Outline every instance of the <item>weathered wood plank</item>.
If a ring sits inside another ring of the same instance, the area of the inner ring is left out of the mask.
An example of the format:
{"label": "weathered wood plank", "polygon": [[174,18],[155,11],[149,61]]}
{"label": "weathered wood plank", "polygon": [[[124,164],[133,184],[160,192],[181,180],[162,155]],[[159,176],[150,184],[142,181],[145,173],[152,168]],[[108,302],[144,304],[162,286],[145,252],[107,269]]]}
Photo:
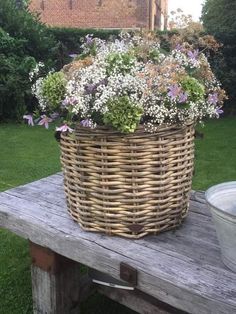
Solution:
{"label": "weathered wood plank", "polygon": [[[174,233],[166,233],[166,241],[164,234],[156,237],[148,237],[139,241],[132,241],[115,237],[109,237],[104,235],[84,232],[66,215],[65,202],[63,206],[64,195],[57,192],[63,189],[54,182],[50,182],[46,180],[28,185],[23,188],[10,190],[6,193],[0,193],[0,200],[0,210],[0,225],[43,246],[49,247],[54,251],[67,257],[113,276],[118,279],[120,262],[125,262],[136,268],[139,273],[138,289],[159,299],[164,302],[193,314],[206,314],[210,313],[223,314],[236,312],[236,275],[229,271],[219,263],[220,257],[217,242],[210,219],[205,215],[206,209],[203,201],[199,203],[202,208],[199,212],[195,210],[190,221],[186,220],[184,226]],[[191,244],[191,239],[194,239],[195,246],[191,248],[192,252],[199,246],[207,242],[207,248],[201,252],[205,254],[208,249],[211,253],[211,260],[205,258],[204,262],[200,263],[200,259],[193,255],[187,254],[187,249],[182,246],[182,250],[178,251],[177,243],[181,243],[181,236],[186,240],[191,233],[190,242],[185,242],[186,246]],[[29,197],[32,191],[39,196],[38,202],[31,201]],[[172,236],[178,240],[175,246],[170,245]],[[214,253],[218,264],[213,268]],[[200,223],[200,216],[204,216],[202,227]],[[158,237],[162,238],[162,244],[158,243]],[[58,199],[56,203],[52,202],[54,198]],[[165,247],[165,241],[169,245]],[[197,206],[197,201],[193,203]],[[208,224],[212,227],[207,228]]]}
{"label": "weathered wood plank", "polygon": [[97,284],[96,288],[99,293],[104,295],[113,300],[135,311],[140,314],[182,314],[187,313],[176,309],[155,299],[136,290],[134,291],[130,291],[118,289],[111,288],[103,286],[98,286]]}
{"label": "weathered wood plank", "polygon": [[33,307],[34,314],[79,314],[80,296],[80,265],[55,253],[50,250],[31,243],[30,244],[30,251],[33,262],[31,268]]}
{"label": "weathered wood plank", "polygon": [[22,186],[6,191],[6,193],[17,193],[20,195],[25,195],[29,197],[30,195],[31,199],[31,200],[36,199],[40,200],[44,200],[50,203],[55,204],[61,205],[62,201],[64,202],[64,192],[61,186],[58,186],[54,184],[49,182],[44,182],[46,183],[39,181],[41,182],[36,184],[35,182],[29,185]]}
{"label": "weathered wood plank", "polygon": [[[154,236],[149,237],[142,240],[138,240],[136,244],[149,247],[155,250],[158,249],[167,254],[183,259],[189,256],[192,261],[193,259],[200,265],[198,266],[205,264],[205,266],[209,264],[215,267],[219,266],[223,267],[221,260],[218,246],[212,245],[210,246],[207,242],[202,243],[199,237],[194,238],[190,238],[188,232],[183,236],[179,235],[174,232],[170,232],[159,235],[158,237]],[[70,218],[66,212],[67,211],[63,212],[63,216],[56,217],[58,216],[57,208],[59,210],[58,206],[54,205],[56,207],[55,211],[42,211],[40,206],[36,202],[29,214],[32,215],[32,219],[42,219],[42,221],[48,221],[48,225],[56,224],[58,223],[58,219],[60,219],[60,227],[66,226],[71,222]],[[22,207],[32,205],[29,202],[18,198],[17,201],[18,206]],[[9,195],[8,199],[4,202],[10,206],[14,200],[13,196]],[[71,230],[77,231],[78,227],[77,223],[73,223]],[[203,225],[203,230],[200,232],[204,232],[205,227]],[[1,194],[0,196],[0,202],[1,200]],[[196,240],[195,242],[192,240]]]}
{"label": "weathered wood plank", "polygon": [[[218,249],[218,243],[216,237],[215,230],[210,228],[206,228],[206,225],[203,224],[199,226],[189,224],[185,224],[178,230],[173,232],[173,231],[159,235],[158,237],[148,237],[143,241],[149,242],[158,247],[158,242],[162,239],[169,240],[170,243],[174,243],[175,238],[177,240],[175,244],[181,243],[185,240],[191,241],[197,241],[199,257],[201,254],[201,247],[205,248],[206,245],[209,249],[213,242],[213,253],[215,248],[215,242]],[[62,212],[61,208],[54,204],[49,206],[47,202],[43,201],[39,203],[35,199],[32,206],[32,201],[24,198],[22,200],[19,193],[17,193],[17,201],[18,207],[24,208],[25,206],[32,207],[32,208],[29,213],[31,215],[37,219],[41,218],[42,220],[48,221],[48,224],[54,223],[57,224],[60,217],[60,226],[67,226],[68,222],[70,218],[65,208]],[[7,205],[11,206],[11,204],[15,202],[14,194],[12,191],[7,198],[2,198],[2,195],[0,195],[0,202]],[[187,248],[191,256],[191,250],[196,257],[196,251],[189,246],[184,248]],[[75,230],[79,227],[74,222],[73,226],[73,230]],[[212,239],[212,243],[208,243],[208,239]],[[172,251],[175,252],[176,251],[176,247],[174,246]],[[215,257],[209,257],[214,262]],[[42,205],[46,210],[42,211]],[[197,214],[193,214],[193,220],[196,215]],[[201,234],[201,239],[199,239],[199,234]],[[138,239],[137,243],[142,243]],[[208,257],[209,253],[205,256]],[[205,240],[205,242],[200,242]],[[205,221],[208,223],[208,220]],[[206,252],[204,251],[202,254]]]}
{"label": "weathered wood plank", "polygon": [[[45,246],[53,247],[54,251],[61,252],[66,256],[88,265],[101,271],[106,271],[117,278],[119,278],[118,270],[120,261],[125,261],[138,268],[140,275],[139,289],[144,291],[159,298],[163,301],[193,313],[199,313],[199,309],[204,305],[199,301],[203,298],[208,298],[206,309],[201,313],[209,313],[209,306],[217,307],[217,313],[226,313],[226,309],[235,310],[235,301],[232,297],[232,277],[222,278],[212,273],[209,283],[205,284],[205,280],[209,280],[209,272],[203,274],[204,270],[192,266],[179,260],[172,257],[167,259],[165,255],[159,253],[152,257],[152,251],[142,248],[143,254],[141,260],[137,261],[137,249],[139,253],[142,247],[138,248],[133,242],[129,242],[129,249],[127,253],[127,241],[122,239],[117,238],[112,242],[112,238],[88,233],[82,233],[80,238],[76,237],[74,238],[68,234],[63,234],[57,230],[48,226],[44,221],[45,226],[41,226],[33,220],[27,221],[25,216],[23,221],[24,225],[24,229],[36,242],[39,241]],[[192,286],[195,285],[194,296],[191,291],[183,291]],[[193,308],[193,299],[196,303],[196,298],[198,303],[197,312]],[[13,222],[13,228],[19,228],[19,220],[16,226]],[[107,248],[109,241],[113,250]],[[181,276],[180,268],[184,272]],[[84,238],[91,238],[90,241]],[[12,214],[8,218],[12,219]],[[216,292],[214,288],[217,284]],[[225,302],[229,304],[223,306]],[[130,252],[136,254],[129,254]],[[223,285],[220,283],[224,281]],[[222,290],[219,289],[220,285]]]}
{"label": "weathered wood plank", "polygon": [[190,196],[191,200],[196,201],[199,203],[203,203],[204,204],[206,203],[205,196],[205,192],[203,191],[191,191],[191,192]]}
{"label": "weathered wood plank", "polygon": [[[186,254],[185,255],[194,259],[201,265],[203,262],[203,258],[205,264],[216,265],[217,261],[222,265],[220,257],[218,244],[215,233],[216,230],[206,227],[208,225],[203,225],[200,227],[184,224],[184,226],[175,232],[170,232],[162,234],[157,237],[149,237],[144,239],[154,247],[155,245],[161,247],[162,251],[167,249],[173,253],[174,255],[177,250],[180,254],[184,250]],[[16,194],[18,198],[17,199],[18,206],[24,207],[25,206],[31,206],[32,208],[29,214],[34,215],[35,219],[40,219],[47,221],[50,225],[53,221],[57,224],[59,218],[61,227],[68,224],[68,219],[71,220],[65,208],[62,211],[60,206],[54,205],[48,206],[48,203],[43,200],[39,205],[35,199],[32,207],[32,201],[20,198],[20,194]],[[13,196],[9,194],[7,200],[2,200],[1,195],[0,196],[0,202],[10,206],[15,200]],[[169,249],[167,246],[159,244],[160,239],[165,239],[165,243],[169,238]],[[75,222],[71,228],[74,230],[78,229],[78,226]],[[42,211],[41,206],[45,207],[46,210]],[[188,244],[188,246],[183,245],[183,243]],[[199,234],[201,234],[201,238],[199,238]],[[212,241],[208,243],[210,238]],[[214,253],[218,253],[216,257]],[[170,248],[171,244],[173,248]]]}
{"label": "weathered wood plank", "polygon": [[[35,203],[39,203],[43,206],[48,206],[48,211],[55,210],[55,205],[61,206],[56,208],[56,214],[60,213],[64,216],[66,212],[66,208],[64,196],[63,192],[58,191],[58,188],[47,183],[47,187],[42,189],[42,191],[34,186],[30,185],[31,186],[22,187],[7,191],[7,193],[29,201]],[[203,234],[202,235],[202,241],[205,235],[205,241],[213,241],[216,245],[216,241],[215,228],[211,222],[211,218],[207,216],[201,217],[203,216],[191,212],[191,215],[188,216],[187,220],[190,220],[189,223],[185,223],[181,228],[175,231],[177,237],[180,234],[186,234],[190,237],[199,237],[199,233]],[[203,222],[208,223],[208,228],[203,227]],[[201,230],[197,227],[195,225],[199,226]],[[45,192],[46,189],[47,195]],[[50,203],[50,206],[47,204]]]}
{"label": "weathered wood plank", "polygon": [[159,237],[151,236],[149,237],[145,244],[147,247],[151,246],[154,250],[157,247],[161,248],[161,250],[169,250],[170,252],[174,252],[179,255],[180,254],[184,259],[184,256],[188,257],[196,262],[200,266],[205,265],[203,266],[207,267],[207,265],[217,268],[225,268],[225,267],[221,259],[220,253],[220,249],[218,245],[213,245],[198,238],[188,237],[184,234],[183,236],[179,235],[178,237],[173,234],[169,233],[164,233],[157,236]]}

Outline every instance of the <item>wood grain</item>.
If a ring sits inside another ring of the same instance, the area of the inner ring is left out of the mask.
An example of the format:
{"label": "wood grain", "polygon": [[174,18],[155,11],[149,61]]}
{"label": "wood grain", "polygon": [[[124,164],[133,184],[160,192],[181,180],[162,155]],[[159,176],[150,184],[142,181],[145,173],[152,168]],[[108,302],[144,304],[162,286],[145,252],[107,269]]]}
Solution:
{"label": "wood grain", "polygon": [[186,312],[181,311],[171,307],[149,296],[138,291],[130,291],[118,289],[111,288],[103,286],[97,286],[97,291],[102,294],[115,301],[128,307],[136,312],[140,314],[186,314]]}
{"label": "wood grain", "polygon": [[9,230],[42,246],[47,247],[59,254],[108,274],[118,279],[120,263],[125,262],[138,270],[138,282],[137,289],[179,309],[194,314],[229,314],[236,313],[236,274],[227,269],[221,262],[219,247],[211,217],[204,200],[204,193],[192,193],[190,212],[182,227],[175,231],[171,231],[157,236],[149,236],[139,240],[131,240],[82,231],[80,227],[73,221],[67,213],[62,184],[62,176],[57,174],[29,184],[0,193],[0,226]]}

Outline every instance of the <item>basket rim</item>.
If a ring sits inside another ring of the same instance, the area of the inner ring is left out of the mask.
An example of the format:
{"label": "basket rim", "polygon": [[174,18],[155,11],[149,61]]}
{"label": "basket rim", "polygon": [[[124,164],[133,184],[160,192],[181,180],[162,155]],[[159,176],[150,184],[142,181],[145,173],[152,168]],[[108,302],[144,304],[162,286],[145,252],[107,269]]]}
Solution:
{"label": "basket rim", "polygon": [[128,138],[130,137],[141,136],[147,137],[154,136],[158,134],[168,132],[168,131],[173,132],[178,132],[187,128],[195,125],[197,123],[194,121],[189,121],[184,124],[165,124],[158,126],[157,124],[157,129],[156,131],[151,133],[146,131],[144,125],[139,125],[137,129],[132,133],[121,133],[121,132],[111,128],[112,127],[98,125],[96,128],[90,128],[77,124],[75,128],[75,135],[83,135],[83,134],[99,136],[99,135],[104,136],[116,136]]}

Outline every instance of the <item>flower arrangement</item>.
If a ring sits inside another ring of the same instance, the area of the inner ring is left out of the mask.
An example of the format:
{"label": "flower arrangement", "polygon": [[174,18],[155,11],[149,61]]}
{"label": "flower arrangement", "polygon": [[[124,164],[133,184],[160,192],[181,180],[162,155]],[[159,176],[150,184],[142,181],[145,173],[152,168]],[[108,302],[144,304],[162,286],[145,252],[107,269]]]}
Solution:
{"label": "flower arrangement", "polygon": [[95,128],[99,126],[107,126],[123,133],[132,133],[142,124],[147,132],[155,132],[159,126],[164,125],[186,124],[190,121],[196,122],[201,121],[205,118],[218,118],[222,111],[221,107],[226,96],[219,83],[213,74],[207,59],[203,52],[193,48],[190,44],[186,42],[175,44],[170,51],[163,51],[156,37],[149,34],[147,36],[123,34],[119,38],[108,42],[95,38],[91,35],[86,36],[82,48],[82,54],[77,56],[71,63],[67,65],[59,72],[51,72],[45,76],[40,75],[43,65],[39,64],[30,74],[30,78],[33,83],[32,91],[38,100],[39,106],[33,117],[30,113],[24,116],[32,126],[36,118],[37,123],[48,128],[49,123],[57,118],[61,119],[62,125],[56,129],[60,132],[72,132],[78,124],[84,127]]}

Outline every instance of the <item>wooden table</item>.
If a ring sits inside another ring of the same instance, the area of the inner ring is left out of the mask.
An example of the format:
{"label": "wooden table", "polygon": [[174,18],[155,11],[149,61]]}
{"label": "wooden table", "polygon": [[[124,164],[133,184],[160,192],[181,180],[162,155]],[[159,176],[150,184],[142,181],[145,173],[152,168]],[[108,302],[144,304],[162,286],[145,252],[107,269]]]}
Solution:
{"label": "wooden table", "polygon": [[[192,193],[190,213],[182,226],[178,230],[167,232],[157,236],[149,236],[139,240],[128,240],[123,238],[107,236],[102,234],[84,232],[70,217],[67,212],[63,190],[62,175],[57,174],[44,179],[0,193],[0,226],[9,230],[22,237],[30,240],[30,250],[32,258],[32,280],[34,307],[34,313],[57,314],[78,313],[79,304],[89,290],[89,285],[80,272],[80,263],[118,279],[122,278],[134,285],[136,289],[132,291],[121,290],[102,286],[93,286],[100,292],[121,303],[125,304],[139,313],[148,314],[185,312],[196,314],[231,314],[236,313],[236,274],[227,269],[222,263],[214,226],[204,200],[204,194],[200,192]],[[121,262],[126,269],[121,272]]]}

